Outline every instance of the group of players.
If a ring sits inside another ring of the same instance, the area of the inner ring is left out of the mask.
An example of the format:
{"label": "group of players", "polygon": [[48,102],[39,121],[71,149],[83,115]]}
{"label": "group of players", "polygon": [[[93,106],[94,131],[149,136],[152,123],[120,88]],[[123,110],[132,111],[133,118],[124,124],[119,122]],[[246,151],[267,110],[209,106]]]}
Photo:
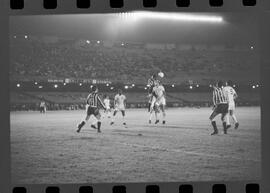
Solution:
{"label": "group of players", "polygon": [[[113,126],[116,114],[120,111],[122,113],[123,125],[127,126],[126,125],[125,118],[126,100],[126,96],[123,94],[121,89],[118,90],[118,92],[114,98],[114,108],[112,118],[111,113],[110,101],[109,96],[106,95],[104,100],[102,101],[99,95],[99,91],[96,85],[92,87],[92,92],[88,96],[86,100],[86,115],[82,121],[78,124],[77,129],[78,134],[89,119],[91,115],[94,117],[94,121],[90,124],[93,129],[97,129],[97,132],[101,132],[101,120],[100,107],[104,109],[104,114],[109,118],[111,118],[111,124]],[[165,96],[165,90],[163,86],[157,78],[157,75],[153,75],[148,81],[149,93],[148,91],[149,102],[148,111],[150,115],[149,118],[149,122],[151,125],[152,114],[155,113],[155,124],[159,123],[158,114],[162,111],[163,119],[162,123],[164,124],[166,123],[165,118],[166,115],[165,110],[166,101]]]}
{"label": "group of players", "polygon": [[231,116],[235,124],[235,129],[239,128],[239,123],[235,115],[235,99],[238,97],[236,92],[234,88],[233,89],[232,81],[227,81],[225,85],[224,85],[222,81],[218,81],[216,85],[216,86],[213,87],[213,102],[214,106],[213,107],[213,111],[209,118],[213,127],[214,131],[211,135],[215,135],[218,134],[218,131],[216,123],[215,118],[217,115],[221,114],[221,122],[222,120],[224,134],[227,134],[227,130],[231,127],[230,120]]}
{"label": "group of players", "polygon": [[[97,132],[101,132],[101,120],[100,107],[104,109],[104,113],[108,116],[106,117],[111,118],[111,125],[113,125],[116,114],[120,111],[122,113],[123,125],[126,125],[125,118],[126,101],[126,97],[119,88],[118,92],[114,98],[114,108],[112,118],[111,113],[110,101],[109,96],[105,96],[105,99],[102,101],[99,95],[99,91],[97,86],[92,86],[92,92],[88,96],[86,100],[86,115],[84,119],[78,124],[77,128],[77,132],[80,132],[82,128],[93,114],[94,120],[91,124],[92,128],[97,130]],[[235,99],[237,98],[237,94],[235,90],[232,85],[232,81],[227,81],[225,86],[222,81],[218,81],[216,85],[213,88],[213,105],[214,103],[213,111],[209,118],[213,127],[214,131],[211,135],[215,135],[218,134],[217,123],[216,125],[215,117],[220,114],[223,126],[224,134],[227,134],[227,130],[231,127],[230,120],[230,115],[234,121],[236,130],[239,126],[239,124],[234,113],[235,109]],[[149,102],[148,106],[149,118],[149,124],[151,124],[153,114],[155,114],[155,124],[159,123],[159,116],[160,110],[162,113],[162,124],[166,124],[166,115],[165,111],[166,103],[166,94],[164,86],[161,83],[156,74],[148,80],[148,92]]]}
{"label": "group of players", "polygon": [[[81,130],[81,129],[86,123],[93,114],[94,121],[90,124],[92,128],[97,130],[97,132],[101,133],[101,120],[100,107],[104,109],[105,115],[106,113],[109,119],[110,117],[110,110],[111,112],[110,104],[110,100],[108,96],[105,96],[105,97],[104,101],[102,101],[99,95],[99,91],[97,86],[92,86],[92,91],[88,96],[86,100],[86,115],[84,119],[78,124],[77,129],[78,134]],[[114,118],[119,110],[122,114],[123,122],[123,125],[126,125],[125,118],[126,98],[127,97],[123,94],[121,89],[119,89],[117,94],[114,99],[114,110],[112,119],[110,124],[113,125],[114,123]]]}

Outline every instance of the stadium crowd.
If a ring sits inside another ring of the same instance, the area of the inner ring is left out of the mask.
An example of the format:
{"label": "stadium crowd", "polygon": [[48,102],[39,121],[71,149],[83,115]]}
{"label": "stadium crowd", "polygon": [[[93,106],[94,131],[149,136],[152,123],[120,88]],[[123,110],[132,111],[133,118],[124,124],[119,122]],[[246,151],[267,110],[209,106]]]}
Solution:
{"label": "stadium crowd", "polygon": [[[145,83],[152,73],[159,70],[163,71],[170,80],[164,79],[164,81],[177,82],[182,82],[191,79],[202,82],[205,79],[216,76],[221,77],[226,73],[235,76],[235,74],[252,73],[256,70],[256,56],[250,51],[216,50],[197,50],[192,47],[186,50],[176,49],[151,49],[147,48],[139,49],[128,45],[107,47],[101,43],[88,43],[77,40],[61,40],[51,43],[45,42],[35,38],[18,38],[12,38],[10,46],[11,61],[10,64],[10,74],[13,79],[28,80],[33,80],[55,78],[96,78],[109,80],[113,82],[124,82]],[[243,78],[244,76],[237,76]]]}

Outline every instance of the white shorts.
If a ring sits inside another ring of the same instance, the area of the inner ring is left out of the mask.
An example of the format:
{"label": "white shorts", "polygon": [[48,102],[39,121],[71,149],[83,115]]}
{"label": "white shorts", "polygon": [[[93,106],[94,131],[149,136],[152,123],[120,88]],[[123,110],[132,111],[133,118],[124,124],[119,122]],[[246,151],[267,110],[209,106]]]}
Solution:
{"label": "white shorts", "polygon": [[121,105],[119,106],[115,106],[115,109],[113,110],[118,111],[125,111],[125,107]]}
{"label": "white shorts", "polygon": [[229,102],[228,107],[229,112],[230,110],[234,111],[235,109],[235,103],[233,102],[231,103],[230,104]]}
{"label": "white shorts", "polygon": [[166,100],[163,96],[162,98],[156,100],[156,105],[158,106],[162,105],[165,106],[166,104]]}

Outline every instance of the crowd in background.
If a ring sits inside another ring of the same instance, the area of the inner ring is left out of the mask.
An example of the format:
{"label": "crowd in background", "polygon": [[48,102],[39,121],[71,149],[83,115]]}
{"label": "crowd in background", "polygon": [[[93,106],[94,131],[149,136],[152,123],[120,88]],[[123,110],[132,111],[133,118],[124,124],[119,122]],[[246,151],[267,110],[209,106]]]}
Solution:
{"label": "crowd in background", "polygon": [[29,38],[19,40],[17,38],[11,40],[10,49],[10,74],[13,79],[25,79],[25,80],[57,78],[83,78],[87,79],[92,78],[105,79],[114,82],[125,82],[132,81],[136,83],[145,82],[153,72],[163,71],[170,81],[178,82],[189,79],[198,79],[203,80],[215,76],[234,76],[237,74],[236,78],[244,78],[241,73],[253,73],[258,70],[256,63],[256,56],[250,51],[240,51],[224,50],[214,51],[189,49],[191,50],[167,49],[158,49],[134,48],[126,46],[117,46],[107,47],[102,44],[78,44],[75,40],[65,41],[58,41],[54,43],[48,43]]}

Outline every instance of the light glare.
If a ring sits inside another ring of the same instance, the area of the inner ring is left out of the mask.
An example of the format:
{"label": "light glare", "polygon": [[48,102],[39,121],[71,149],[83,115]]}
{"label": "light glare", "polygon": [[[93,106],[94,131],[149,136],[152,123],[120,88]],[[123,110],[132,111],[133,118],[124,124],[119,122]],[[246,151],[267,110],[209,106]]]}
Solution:
{"label": "light glare", "polygon": [[160,12],[140,11],[136,11],[132,12],[129,12],[129,14],[125,14],[121,13],[120,16],[121,18],[126,19],[136,20],[143,19],[154,19],[169,20],[182,21],[201,22],[219,23],[223,22],[223,17],[219,16],[209,15],[204,15],[184,13],[172,13]]}

